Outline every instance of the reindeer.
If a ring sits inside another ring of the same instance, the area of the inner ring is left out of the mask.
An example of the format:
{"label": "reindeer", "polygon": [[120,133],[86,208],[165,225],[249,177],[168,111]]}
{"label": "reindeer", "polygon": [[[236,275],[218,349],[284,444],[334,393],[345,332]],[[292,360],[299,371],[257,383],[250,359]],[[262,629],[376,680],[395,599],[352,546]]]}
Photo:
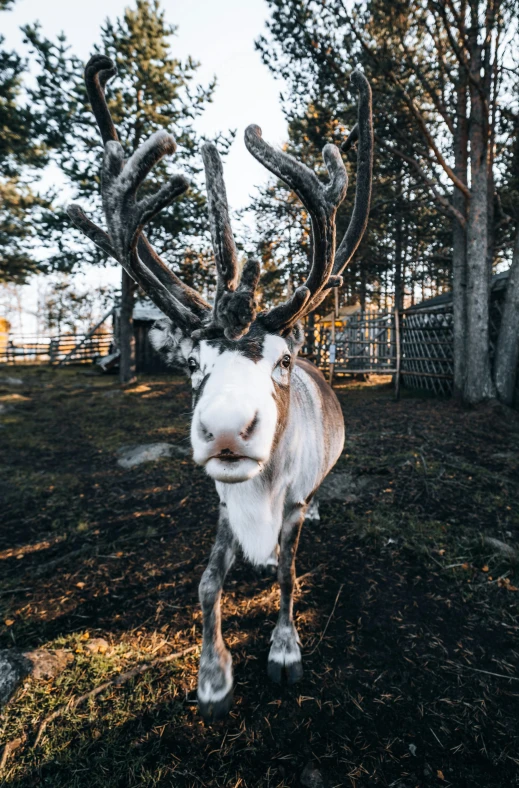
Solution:
{"label": "reindeer", "polygon": [[202,145],[211,232],[218,282],[212,308],[196,291],[185,285],[155,252],[143,232],[144,226],[190,186],[182,175],[175,175],[154,194],[137,200],[137,190],[151,170],[165,156],[175,153],[175,139],[164,131],[155,132],[126,162],[105,99],[105,84],[117,72],[110,58],[95,54],[85,68],[85,85],[104,143],[101,192],[108,233],[89,220],[79,206],[70,205],[67,212],[77,227],[108,255],[116,259],[167,317],[155,323],[149,338],[171,364],[182,365],[190,379],[193,393],[191,440],[194,461],[215,481],[220,507],[216,539],[198,589],[203,615],[203,638],[197,690],[200,713],[207,721],[225,716],[232,703],[233,680],[231,656],[222,639],[220,604],[224,580],[239,548],[252,564],[276,567],[280,589],[279,618],[272,634],[267,673],[273,681],[297,682],[303,675],[300,643],[293,616],[296,552],[305,512],[318,487],[339,458],[344,444],[344,420],[338,400],[320,372],[308,361],[296,358],[303,342],[302,319],[316,309],[330,290],[343,284],[341,274],[357,248],[365,230],[370,206],[373,143],[370,87],[363,73],[353,70],[350,81],[359,93],[358,122],[342,146],[345,150],[358,140],[355,202],[348,229],[336,250],[335,212],[346,196],[348,177],[337,146],[327,143],[322,152],[329,179],[326,185],[303,163],[264,142],[260,127],[251,124],[245,131],[245,145],[253,156],[297,194],[312,220],[312,261],[306,281],[284,303],[258,313],[255,297],[260,274],[259,263],[249,259],[241,271],[231,228],[221,160],[214,143]]}

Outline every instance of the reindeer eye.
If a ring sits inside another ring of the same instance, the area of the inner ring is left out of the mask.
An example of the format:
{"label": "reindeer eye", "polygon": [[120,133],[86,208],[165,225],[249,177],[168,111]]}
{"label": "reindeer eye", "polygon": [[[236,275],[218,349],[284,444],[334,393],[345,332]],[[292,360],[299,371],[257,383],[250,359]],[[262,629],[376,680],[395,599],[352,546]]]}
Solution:
{"label": "reindeer eye", "polygon": [[197,370],[198,366],[198,364],[195,358],[193,357],[189,357],[187,361],[187,365],[190,372],[193,373]]}
{"label": "reindeer eye", "polygon": [[285,369],[289,369],[291,364],[291,357],[289,354],[285,354],[280,361],[280,366],[284,368]]}

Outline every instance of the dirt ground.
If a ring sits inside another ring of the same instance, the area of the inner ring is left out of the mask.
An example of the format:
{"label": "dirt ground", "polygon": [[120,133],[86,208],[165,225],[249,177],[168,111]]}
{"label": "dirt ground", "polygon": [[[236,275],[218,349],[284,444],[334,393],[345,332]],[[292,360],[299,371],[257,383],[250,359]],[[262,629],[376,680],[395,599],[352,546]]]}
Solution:
{"label": "dirt ground", "polygon": [[[277,586],[240,561],[230,572],[223,601],[224,636],[233,654],[236,684],[234,709],[227,721],[206,727],[196,713],[197,648],[179,659],[162,659],[199,643],[201,626],[196,590],[213,538],[217,511],[214,485],[186,454],[191,392],[181,378],[145,378],[123,390],[112,377],[95,376],[87,367],[58,371],[47,368],[5,368],[0,371],[0,648],[66,650],[68,666],[52,680],[27,679],[0,715],[0,743],[13,742],[4,754],[0,785],[79,788],[151,786],[261,788],[305,786],[502,788],[519,784],[519,649],[517,612],[519,573],[515,548],[519,546],[519,414],[496,407],[467,410],[453,402],[430,399],[407,391],[395,404],[389,384],[341,384],[337,388],[347,423],[347,443],[334,477],[349,480],[342,499],[321,500],[321,521],[305,523],[298,558],[297,624],[303,645],[304,679],[293,687],[275,686],[265,677],[269,638],[276,619]],[[124,445],[161,441],[176,444],[175,456],[126,470],[117,465],[117,450]],[[74,700],[135,667],[155,663],[125,682],[114,681],[78,704]],[[5,382],[8,375],[23,378],[21,385]],[[504,551],[489,537],[514,548]],[[56,718],[42,723],[56,709]]]}

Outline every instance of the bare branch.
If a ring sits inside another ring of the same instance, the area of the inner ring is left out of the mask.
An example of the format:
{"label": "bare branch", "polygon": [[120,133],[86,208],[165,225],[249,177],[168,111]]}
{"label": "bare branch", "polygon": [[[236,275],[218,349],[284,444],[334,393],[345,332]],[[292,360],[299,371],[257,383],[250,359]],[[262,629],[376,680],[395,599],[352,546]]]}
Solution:
{"label": "bare branch", "polygon": [[449,200],[438,192],[438,183],[427,175],[418,161],[401,150],[391,145],[377,135],[376,136],[377,141],[389,151],[411,165],[424,183],[430,190],[435,199],[445,210],[451,216],[457,219],[464,228],[466,223],[465,217],[449,202]]}

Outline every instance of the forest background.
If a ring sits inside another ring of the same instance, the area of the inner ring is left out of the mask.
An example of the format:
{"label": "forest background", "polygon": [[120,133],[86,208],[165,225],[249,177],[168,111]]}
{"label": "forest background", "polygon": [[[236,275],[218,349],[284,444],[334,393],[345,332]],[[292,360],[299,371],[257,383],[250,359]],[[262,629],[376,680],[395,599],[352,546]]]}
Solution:
{"label": "forest background", "polygon": [[[356,98],[349,89],[348,76],[355,64],[365,70],[373,89],[376,151],[373,196],[368,230],[341,289],[340,303],[402,308],[451,289],[453,293],[455,369],[455,390],[469,403],[495,397],[511,402],[519,352],[519,209],[517,197],[519,162],[517,3],[506,0],[416,0],[412,2],[269,0],[261,5],[266,23],[254,37],[264,71],[279,80],[279,101],[287,124],[284,143],[289,151],[320,172],[322,146],[329,141],[340,143],[355,124]],[[68,224],[61,195],[64,189],[40,189],[41,173],[59,167],[70,195],[99,211],[99,142],[82,85],[82,63],[62,36],[52,40],[35,24],[23,28],[30,60],[4,48],[0,69],[4,137],[0,160],[2,190],[0,276],[11,288],[36,275],[59,274],[42,308],[52,329],[51,309],[72,315],[93,314],[92,299],[113,299],[112,291],[76,293],[70,273],[106,263]],[[158,127],[173,130],[180,143],[175,163],[191,176],[193,185],[188,199],[175,203],[154,231],[153,243],[184,279],[210,295],[214,281],[198,149],[205,136],[200,123],[212,101],[218,102],[215,79],[199,83],[197,63],[189,57],[178,59],[175,47],[182,36],[158,2],[141,0],[103,23],[92,51],[104,51],[118,61],[119,77],[108,99],[128,152]],[[280,300],[303,280],[311,253],[308,216],[286,188],[263,174],[247,185],[251,199],[242,203],[234,219],[240,225],[241,257],[260,256],[263,267],[263,297],[267,303]],[[509,270],[509,284],[495,355],[489,347],[489,303],[493,274]],[[211,133],[229,159],[242,144],[231,122]],[[129,316],[136,293],[132,283],[123,276],[118,294]],[[246,96],[256,102],[263,90],[247,74],[243,92],[233,98],[236,105]],[[352,186],[338,217],[339,238],[352,211]],[[351,180],[355,178],[355,151],[348,155]],[[261,102],[249,120],[263,123]],[[14,3],[2,0],[4,12]]]}

